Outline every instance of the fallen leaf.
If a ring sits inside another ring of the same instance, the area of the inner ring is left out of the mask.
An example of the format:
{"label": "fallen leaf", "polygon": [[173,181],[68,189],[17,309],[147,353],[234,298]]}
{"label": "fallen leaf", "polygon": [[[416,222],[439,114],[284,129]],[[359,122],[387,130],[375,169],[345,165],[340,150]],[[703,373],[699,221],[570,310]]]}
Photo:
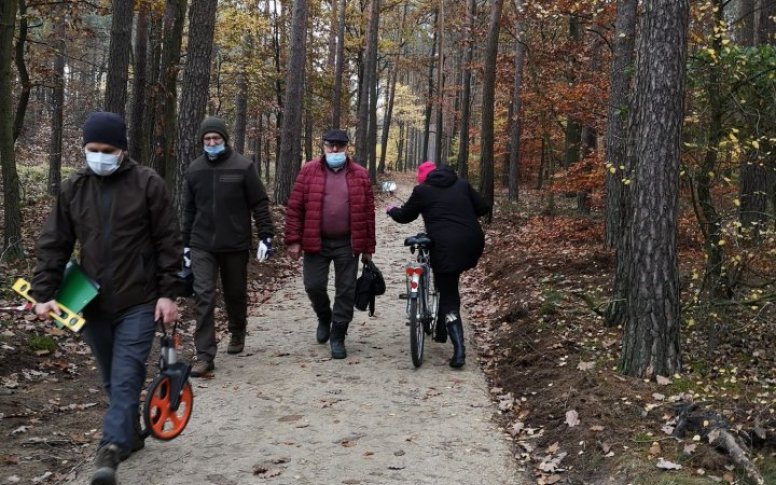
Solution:
{"label": "fallen leaf", "polygon": [[694,444],[689,444],[685,445],[683,450],[685,454],[690,455],[695,452],[697,446],[698,445],[693,443]]}
{"label": "fallen leaf", "polygon": [[579,425],[580,423],[579,416],[578,418],[578,413],[574,410],[569,410],[566,414],[566,424],[570,427],[574,427]]}
{"label": "fallen leaf", "polygon": [[598,432],[602,431],[606,428],[604,426],[598,425],[594,425],[589,428],[591,431]]}
{"label": "fallen leaf", "polygon": [[524,424],[520,421],[515,421],[512,425],[508,430],[509,434],[513,437],[517,436],[524,428]]}
{"label": "fallen leaf", "polygon": [[547,453],[552,454],[554,454],[558,452],[560,447],[559,442],[555,442],[547,448]]}
{"label": "fallen leaf", "polygon": [[658,375],[657,377],[656,375],[656,381],[658,385],[667,385],[671,384],[671,380],[666,377]]}
{"label": "fallen leaf", "polygon": [[657,442],[653,442],[648,452],[650,455],[655,456],[659,455],[662,453],[662,449],[659,443]]}
{"label": "fallen leaf", "polygon": [[549,473],[555,473],[553,472],[563,471],[559,466],[561,461],[567,456],[567,452],[561,452],[557,456],[553,458],[548,454],[538,466],[537,468],[542,471]]}
{"label": "fallen leaf", "polygon": [[577,369],[581,371],[586,371],[591,370],[595,367],[595,363],[594,361],[588,362],[583,362],[581,360],[577,366]]}
{"label": "fallen leaf", "polygon": [[668,461],[661,457],[662,458],[659,458],[657,463],[656,466],[661,469],[668,470],[680,470],[683,468],[681,465]]}

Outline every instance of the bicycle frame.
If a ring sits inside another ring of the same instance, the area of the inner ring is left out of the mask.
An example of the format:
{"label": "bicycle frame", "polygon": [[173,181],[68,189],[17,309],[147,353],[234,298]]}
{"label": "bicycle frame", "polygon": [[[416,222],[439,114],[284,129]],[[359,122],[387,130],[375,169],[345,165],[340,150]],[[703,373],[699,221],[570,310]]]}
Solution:
{"label": "bicycle frame", "polygon": [[436,315],[438,307],[438,296],[433,285],[434,281],[430,264],[430,253],[432,246],[432,242],[425,234],[421,233],[416,236],[405,239],[405,246],[409,246],[411,252],[416,255],[415,261],[408,262],[405,267],[406,283],[407,292],[401,297],[407,300],[406,312],[410,331],[410,349],[413,363],[417,368],[422,364],[423,358],[425,336],[433,334],[436,323]]}

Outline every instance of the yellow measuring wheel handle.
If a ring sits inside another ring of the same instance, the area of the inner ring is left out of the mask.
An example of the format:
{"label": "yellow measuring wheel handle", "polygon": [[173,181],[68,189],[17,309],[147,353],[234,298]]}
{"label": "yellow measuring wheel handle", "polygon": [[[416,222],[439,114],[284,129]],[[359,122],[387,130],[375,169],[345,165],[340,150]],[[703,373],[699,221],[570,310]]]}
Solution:
{"label": "yellow measuring wheel handle", "polygon": [[[54,312],[50,312],[50,316],[57,322],[58,322],[63,326],[77,333],[80,332],[85,323],[85,319],[65,306],[60,303],[57,303],[63,314],[59,315]],[[31,284],[22,278],[20,278],[13,284],[12,289],[26,299],[34,304],[38,303],[35,299],[30,296]]]}

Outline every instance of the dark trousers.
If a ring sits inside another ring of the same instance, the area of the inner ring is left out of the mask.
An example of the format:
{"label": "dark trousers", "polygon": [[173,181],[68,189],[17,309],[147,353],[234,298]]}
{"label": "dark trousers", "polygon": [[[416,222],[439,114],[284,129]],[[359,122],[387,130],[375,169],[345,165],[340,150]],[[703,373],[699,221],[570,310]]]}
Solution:
{"label": "dark trousers", "polygon": [[[439,296],[438,322],[443,324],[460,318],[460,300],[459,287],[460,273],[434,273],[435,281]],[[448,317],[451,313],[452,315],[449,320]]]}
{"label": "dark trousers", "polygon": [[154,304],[144,304],[132,308],[115,318],[93,318],[88,320],[83,331],[84,338],[91,348],[101,373],[103,386],[109,398],[109,406],[104,418],[101,445],[112,443],[125,450],[131,449],[135,433],[134,423],[138,420],[139,397],[146,375],[146,360],[151,349],[155,332],[154,312],[155,308]]}
{"label": "dark trousers", "polygon": [[235,335],[244,335],[247,323],[247,266],[249,254],[247,250],[234,252],[214,253],[192,248],[192,270],[194,277],[194,288],[197,311],[197,319],[194,337],[198,360],[209,362],[214,360],[217,349],[214,312],[217,279],[220,273],[227,316],[229,332]]}
{"label": "dark trousers", "polygon": [[[358,267],[358,257],[353,254],[349,239],[339,240],[323,239],[321,252],[316,254],[305,253],[303,261],[303,280],[306,292],[319,319],[326,321],[348,323],[352,320]],[[327,291],[330,264],[334,262],[335,280],[335,295],[333,309]]]}

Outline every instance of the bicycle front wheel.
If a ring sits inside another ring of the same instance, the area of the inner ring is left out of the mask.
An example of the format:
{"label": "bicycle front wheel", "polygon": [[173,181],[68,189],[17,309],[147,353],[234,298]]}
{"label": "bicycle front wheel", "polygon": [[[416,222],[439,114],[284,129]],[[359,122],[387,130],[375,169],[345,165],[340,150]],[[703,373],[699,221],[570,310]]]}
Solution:
{"label": "bicycle front wheel", "polygon": [[421,315],[421,310],[418,297],[410,298],[409,306],[410,340],[411,355],[414,366],[419,368],[422,364],[423,358],[425,333],[423,326],[423,319]]}

